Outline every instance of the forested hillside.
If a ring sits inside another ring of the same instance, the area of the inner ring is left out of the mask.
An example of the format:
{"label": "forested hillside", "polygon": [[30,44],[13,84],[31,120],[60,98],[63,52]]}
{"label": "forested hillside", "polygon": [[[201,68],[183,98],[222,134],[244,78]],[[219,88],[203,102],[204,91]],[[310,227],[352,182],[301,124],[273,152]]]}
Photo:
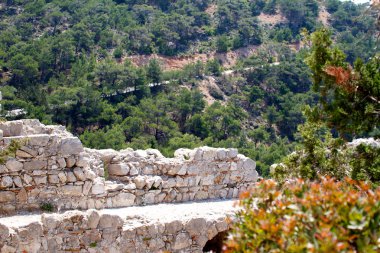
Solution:
{"label": "forested hillside", "polygon": [[[320,96],[311,90],[310,71],[304,60],[309,47],[303,38],[323,25],[328,26],[333,36],[334,44],[344,51],[350,64],[359,56],[365,61],[375,54],[377,41],[374,31],[375,18],[368,15],[366,6],[335,0],[318,1],[314,0],[180,0],[176,1],[122,0],[51,0],[8,0],[0,2],[0,88],[3,97],[1,114],[5,119],[37,118],[46,123],[57,123],[66,125],[70,131],[78,135],[87,146],[97,148],[158,148],[168,156],[177,148],[198,146],[237,147],[241,152],[258,161],[259,174],[267,176],[269,166],[289,153],[298,141],[297,126],[305,121],[301,111],[305,105],[314,105]],[[172,61],[181,61],[180,67],[173,67]],[[141,58],[149,61],[135,61]]]}

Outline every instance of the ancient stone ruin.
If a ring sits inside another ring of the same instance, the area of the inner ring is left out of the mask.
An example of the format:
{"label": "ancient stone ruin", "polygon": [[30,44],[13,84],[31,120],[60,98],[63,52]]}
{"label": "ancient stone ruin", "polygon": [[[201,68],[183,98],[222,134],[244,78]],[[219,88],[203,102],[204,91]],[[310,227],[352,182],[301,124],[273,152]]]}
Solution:
{"label": "ancient stone ruin", "polygon": [[[4,160],[0,167],[0,252],[174,252],[201,252],[205,249],[212,249],[212,244],[224,235],[230,225],[227,218],[233,219],[233,199],[256,182],[258,176],[255,167],[255,162],[238,153],[236,149],[217,149],[204,147],[193,150],[181,149],[175,152],[174,158],[166,158],[157,150],[95,150],[84,148],[79,139],[68,132],[61,126],[46,126],[35,120],[20,120],[0,123],[0,145],[3,151]],[[43,211],[53,211],[49,215]],[[5,150],[11,153],[5,155]]]}

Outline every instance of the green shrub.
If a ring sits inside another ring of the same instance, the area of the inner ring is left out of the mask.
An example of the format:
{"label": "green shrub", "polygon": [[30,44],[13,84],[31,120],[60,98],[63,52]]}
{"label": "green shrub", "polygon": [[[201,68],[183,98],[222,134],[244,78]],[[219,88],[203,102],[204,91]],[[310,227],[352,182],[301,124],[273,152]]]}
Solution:
{"label": "green shrub", "polygon": [[49,212],[53,212],[54,211],[54,207],[53,204],[45,202],[46,203],[41,203],[40,205],[40,209],[43,211]]}
{"label": "green shrub", "polygon": [[4,149],[0,150],[0,164],[5,164],[5,163],[9,157],[15,157],[16,153],[16,152],[21,146],[25,144],[26,140],[11,140],[10,144],[6,147]]}
{"label": "green shrub", "polygon": [[242,209],[238,212],[237,221],[225,246],[227,252],[367,252],[380,252],[380,188],[373,192],[368,184],[347,179],[341,182],[337,182],[330,178],[321,178],[320,182],[313,183],[299,179],[286,183],[281,187],[272,180],[266,180],[261,182],[250,192],[242,194],[240,204]]}

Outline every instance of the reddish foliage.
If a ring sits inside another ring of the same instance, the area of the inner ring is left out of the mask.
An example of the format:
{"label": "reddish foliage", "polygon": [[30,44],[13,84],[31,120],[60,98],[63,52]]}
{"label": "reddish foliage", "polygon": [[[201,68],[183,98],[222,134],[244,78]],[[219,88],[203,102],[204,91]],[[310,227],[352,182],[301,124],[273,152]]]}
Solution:
{"label": "reddish foliage", "polygon": [[356,87],[351,82],[353,78],[352,79],[351,69],[345,69],[342,67],[329,66],[324,69],[324,72],[330,76],[334,77],[335,79],[336,84],[341,87],[346,91],[351,93],[355,91]]}

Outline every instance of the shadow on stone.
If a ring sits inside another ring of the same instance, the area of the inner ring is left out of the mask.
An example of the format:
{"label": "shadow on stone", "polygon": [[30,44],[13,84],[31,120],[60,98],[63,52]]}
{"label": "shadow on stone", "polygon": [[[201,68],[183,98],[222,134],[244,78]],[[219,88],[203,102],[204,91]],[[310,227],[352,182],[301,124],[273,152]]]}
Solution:
{"label": "shadow on stone", "polygon": [[219,233],[213,238],[207,242],[203,249],[203,252],[222,253],[223,246],[224,242],[227,237],[228,233],[228,231],[224,231]]}

